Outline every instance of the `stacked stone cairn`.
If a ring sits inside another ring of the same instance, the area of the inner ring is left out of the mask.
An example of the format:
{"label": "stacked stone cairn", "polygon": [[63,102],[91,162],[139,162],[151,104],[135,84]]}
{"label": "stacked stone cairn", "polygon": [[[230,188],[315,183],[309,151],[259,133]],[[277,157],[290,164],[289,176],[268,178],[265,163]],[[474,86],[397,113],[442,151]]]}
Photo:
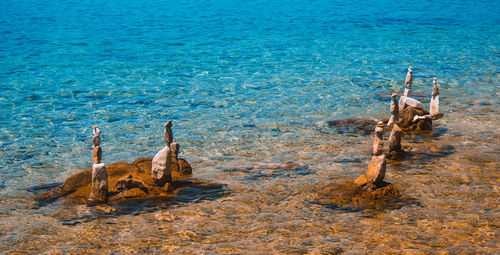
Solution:
{"label": "stacked stone cairn", "polygon": [[100,203],[106,202],[108,197],[108,176],[105,164],[101,162],[102,158],[102,150],[100,146],[101,142],[100,135],[101,132],[98,126],[93,126],[93,136],[92,140],[93,144],[92,151],[92,159],[93,163],[92,170],[92,184],[91,193],[89,198],[89,202]]}
{"label": "stacked stone cairn", "polygon": [[162,187],[167,183],[171,183],[172,181],[171,161],[172,153],[171,145],[173,141],[173,137],[171,127],[172,129],[172,122],[169,120],[164,126],[164,141],[166,142],[166,146],[155,155],[152,161],[152,178],[157,186]]}
{"label": "stacked stone cairn", "polygon": [[439,115],[439,88],[437,84],[437,80],[436,76],[433,80],[433,90],[430,103],[430,114],[435,116]]}
{"label": "stacked stone cairn", "polygon": [[413,76],[412,67],[410,66],[407,73],[405,81],[405,86],[404,95],[400,97],[399,103],[399,107],[402,111],[406,106],[410,106],[418,108],[422,108],[423,106],[421,102],[415,99],[411,98],[412,91],[411,86],[412,88]]}
{"label": "stacked stone cairn", "polygon": [[373,147],[372,158],[368,166],[368,171],[367,169],[366,175],[362,175],[357,179],[355,181],[356,186],[361,186],[369,183],[376,185],[382,183],[385,177],[386,165],[386,157],[383,151],[383,136],[384,126],[383,122],[379,122],[375,129],[375,133]]}
{"label": "stacked stone cairn", "polygon": [[444,115],[438,113],[439,105],[439,89],[437,85],[437,78],[434,78],[433,85],[433,91],[431,99],[430,108],[430,113],[423,109],[423,104],[419,101],[411,97],[412,91],[411,89],[413,80],[413,76],[412,67],[410,66],[407,73],[405,81],[405,88],[404,95],[400,97],[399,102],[399,111],[401,118],[399,126],[403,128],[422,130],[432,130],[432,120],[439,119]]}
{"label": "stacked stone cairn", "polygon": [[[417,108],[422,112],[426,112],[423,108],[422,103],[417,100],[410,97],[412,93],[411,89],[413,78],[412,67],[409,66],[405,81],[405,88],[404,95],[400,97],[399,102],[397,100],[397,93],[391,94],[391,103],[390,108],[391,116],[387,123],[387,127],[392,130],[389,137],[389,157],[393,159],[400,157],[403,153],[401,142],[402,135],[401,122],[405,121],[399,112],[413,108]],[[369,164],[366,174],[361,176],[354,181],[355,185],[359,187],[368,184],[372,184],[376,185],[382,183],[385,177],[386,165],[386,156],[383,151],[383,137],[384,123],[379,121],[375,129],[375,134],[373,146],[372,158]],[[443,117],[439,112],[439,88],[437,84],[437,78],[433,79],[433,90],[430,105],[430,113],[423,115],[416,114],[410,122],[415,122],[423,119],[429,122],[432,129],[432,124],[431,120]]]}
{"label": "stacked stone cairn", "polygon": [[404,153],[401,144],[402,130],[399,126],[399,120],[400,116],[399,113],[399,109],[396,97],[397,97],[397,93],[393,93],[390,98],[392,98],[390,108],[391,116],[387,124],[388,128],[392,129],[389,138],[389,152],[392,158]]}

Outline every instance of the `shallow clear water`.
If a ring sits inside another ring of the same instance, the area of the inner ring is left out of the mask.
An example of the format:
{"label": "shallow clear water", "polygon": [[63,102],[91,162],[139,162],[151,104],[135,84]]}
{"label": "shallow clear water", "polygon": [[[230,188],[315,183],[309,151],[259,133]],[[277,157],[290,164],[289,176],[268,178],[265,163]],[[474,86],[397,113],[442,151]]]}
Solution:
{"label": "shallow clear water", "polygon": [[[168,1],[109,1],[103,2],[61,1],[4,1],[0,10],[0,233],[0,252],[86,252],[267,253],[372,252],[499,252],[499,170],[500,132],[499,125],[500,1],[457,1],[398,3],[387,1],[350,3],[341,1]],[[91,125],[102,127],[104,162],[131,161],[138,157],[151,156],[162,147],[162,124],[169,119],[173,119],[175,140],[181,144],[182,156],[193,165],[195,178],[227,184],[224,190],[207,191],[187,190],[171,201],[149,201],[119,207],[115,213],[103,213],[82,205],[67,205],[62,200],[40,207],[33,200],[34,195],[26,187],[61,181],[90,165]],[[389,165],[386,180],[396,185],[404,196],[398,205],[384,208],[346,210],[317,204],[318,194],[331,184],[346,183],[363,173],[369,160],[370,135],[339,133],[325,124],[327,120],[355,117],[387,118],[390,92],[402,89],[408,65],[414,66],[414,91],[422,93],[426,105],[432,89],[432,76],[439,78],[443,119],[434,122],[436,130],[429,134],[404,136],[402,144],[414,147],[429,145],[429,151],[414,154],[407,160]],[[290,161],[300,165],[298,171],[276,166]]]}

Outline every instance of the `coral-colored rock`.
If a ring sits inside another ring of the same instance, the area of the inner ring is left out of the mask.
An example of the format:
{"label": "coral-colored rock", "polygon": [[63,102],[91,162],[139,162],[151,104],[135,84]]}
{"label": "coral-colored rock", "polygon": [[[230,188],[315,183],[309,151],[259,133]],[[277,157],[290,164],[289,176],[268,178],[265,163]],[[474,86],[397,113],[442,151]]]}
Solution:
{"label": "coral-colored rock", "polygon": [[365,175],[361,175],[361,176],[357,178],[354,182],[354,183],[356,186],[360,186],[364,185],[368,183],[368,180],[366,176]]}

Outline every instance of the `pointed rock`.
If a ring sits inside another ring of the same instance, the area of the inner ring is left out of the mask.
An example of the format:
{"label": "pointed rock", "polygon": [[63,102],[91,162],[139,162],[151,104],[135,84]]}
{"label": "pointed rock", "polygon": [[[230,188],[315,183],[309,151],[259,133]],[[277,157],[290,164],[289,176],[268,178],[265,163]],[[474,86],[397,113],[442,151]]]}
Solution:
{"label": "pointed rock", "polygon": [[368,166],[368,171],[367,169],[366,177],[369,183],[377,184],[382,182],[385,177],[386,167],[386,156],[382,154],[383,155],[373,156]]}
{"label": "pointed rock", "polygon": [[388,128],[392,128],[393,125],[398,123],[399,121],[399,109],[397,99],[396,99],[398,94],[397,93],[393,93],[391,96],[392,100],[390,106],[391,117],[390,118],[387,124]]}
{"label": "pointed rock", "polygon": [[400,127],[396,124],[395,124],[392,129],[391,133],[389,137],[389,151],[390,153],[394,151],[401,151],[402,146],[401,145],[401,141],[402,131]]}

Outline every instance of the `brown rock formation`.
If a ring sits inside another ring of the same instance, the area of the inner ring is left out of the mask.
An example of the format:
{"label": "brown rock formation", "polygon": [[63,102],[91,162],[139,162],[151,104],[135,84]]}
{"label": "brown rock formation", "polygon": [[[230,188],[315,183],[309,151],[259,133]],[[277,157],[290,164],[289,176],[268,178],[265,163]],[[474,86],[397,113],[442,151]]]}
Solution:
{"label": "brown rock formation", "polygon": [[[172,183],[167,187],[158,187],[152,177],[152,157],[146,158],[139,158],[132,163],[118,162],[106,165],[106,171],[108,175],[108,192],[107,196],[109,202],[116,201],[124,201],[132,199],[140,199],[152,197],[165,197],[172,196],[172,191],[183,186],[200,185],[210,187],[214,185],[206,182],[193,180],[186,180],[191,175],[185,175],[180,172],[174,172]],[[71,176],[60,186],[39,195],[36,199],[40,201],[54,199],[60,197],[65,196],[75,202],[84,203],[87,201],[92,190],[92,169],[87,169]],[[134,180],[142,182],[149,193],[147,193],[141,188],[121,189],[123,180],[132,174]]]}
{"label": "brown rock formation", "polygon": [[377,156],[373,156],[368,166],[368,171],[367,169],[366,177],[368,181],[368,183],[372,183],[376,184],[382,182],[385,177],[386,167],[386,156],[384,155],[379,155]]}
{"label": "brown rock formation", "polygon": [[419,119],[414,122],[415,116],[420,116],[431,115],[427,111],[421,108],[417,108],[409,106],[405,106],[407,107],[400,111],[400,116],[401,116],[399,125],[401,129],[406,130],[415,130],[417,131],[432,130],[432,119],[430,118]]}

